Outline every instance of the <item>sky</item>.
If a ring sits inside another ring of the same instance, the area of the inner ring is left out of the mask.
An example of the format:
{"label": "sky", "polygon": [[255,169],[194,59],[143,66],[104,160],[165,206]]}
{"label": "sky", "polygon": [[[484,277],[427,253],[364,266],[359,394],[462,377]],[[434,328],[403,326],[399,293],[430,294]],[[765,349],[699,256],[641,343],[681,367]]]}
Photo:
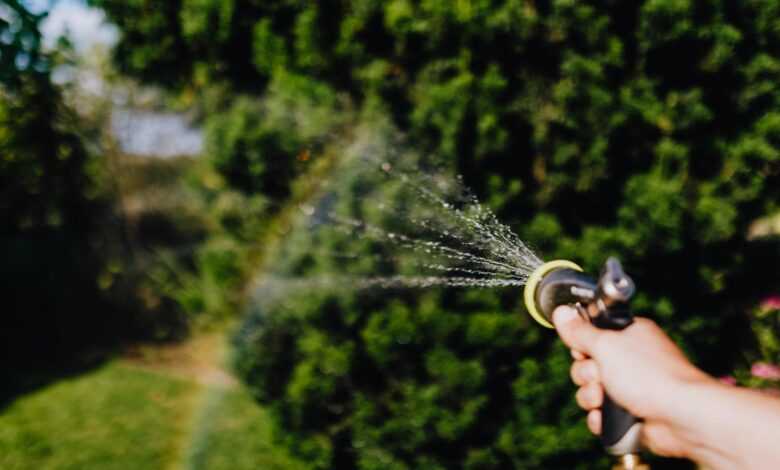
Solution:
{"label": "sky", "polygon": [[96,44],[103,44],[110,45],[115,42],[118,34],[116,28],[106,22],[104,13],[97,9],[88,7],[83,0],[26,0],[25,2],[32,11],[38,12],[49,10],[49,14],[42,24],[42,32],[45,44],[50,45],[54,44],[59,36],[67,32],[78,51],[86,51]]}
{"label": "sky", "polygon": [[139,110],[115,109],[112,114],[111,129],[124,153],[131,155],[144,155],[162,158],[184,155],[199,155],[203,149],[203,135],[199,130],[191,127],[182,115],[174,113],[152,112]]}

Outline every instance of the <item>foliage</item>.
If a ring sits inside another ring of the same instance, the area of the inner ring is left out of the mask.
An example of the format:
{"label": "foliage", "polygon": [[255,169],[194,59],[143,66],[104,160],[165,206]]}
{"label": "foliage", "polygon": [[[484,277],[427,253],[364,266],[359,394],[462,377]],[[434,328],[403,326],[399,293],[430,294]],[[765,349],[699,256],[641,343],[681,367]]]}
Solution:
{"label": "foliage", "polygon": [[725,376],[722,380],[735,384],[764,390],[776,396],[780,396],[780,355],[780,297],[772,296],[767,299],[756,309],[752,313],[751,324],[756,344],[755,349],[746,354],[749,364],[738,364],[734,376]]}
{"label": "foliage", "polygon": [[[295,83],[301,102],[330,103],[343,93],[361,108],[386,112],[422,154],[435,154],[454,167],[489,205],[547,257],[571,258],[595,272],[609,253],[619,254],[640,288],[637,310],[652,313],[698,362],[714,374],[729,371],[752,334],[743,311],[777,282],[755,273],[773,272],[780,254],[776,239],[748,241],[748,228],[755,219],[777,209],[780,187],[778,60],[777,2],[654,0],[639,2],[603,2],[488,0],[451,2],[369,1],[331,2],[180,0],[151,11],[145,1],[95,0],[124,31],[115,53],[120,67],[139,78],[194,93],[218,86],[246,96],[212,117],[213,162],[236,188],[284,198],[285,194],[269,182],[288,184],[295,158],[318,133],[308,134],[250,103],[275,86]],[[586,468],[599,453],[572,402],[564,348],[517,315],[518,293],[456,292],[395,297],[307,292],[275,307],[258,301],[240,336],[240,369],[260,400],[271,404],[288,446],[323,468],[500,468]],[[322,272],[339,261],[316,251],[288,261],[287,274]],[[344,240],[290,238],[287,242],[345,249]],[[361,181],[353,182],[353,210],[359,207]],[[353,245],[352,252],[374,247]]]}
{"label": "foliage", "polygon": [[[579,416],[574,402],[566,397],[573,393],[566,371],[568,356],[564,348],[537,329],[528,316],[518,316],[517,291],[490,292],[461,289],[424,293],[405,291],[352,291],[310,283],[286,284],[283,279],[293,276],[372,275],[405,271],[408,260],[404,254],[392,252],[392,257],[370,256],[382,252],[382,246],[304,219],[297,221],[271,261],[270,273],[258,279],[251,302],[251,311],[235,339],[240,352],[235,366],[261,402],[269,405],[284,433],[282,439],[298,455],[317,468],[487,468],[511,465],[532,467],[556,462],[568,468],[583,468],[600,458],[583,426],[575,426]],[[373,144],[353,146],[360,149],[332,171],[337,175],[318,204],[329,204],[344,217],[360,217],[383,227],[392,227],[393,217],[375,207],[378,200],[390,207],[408,207],[408,217],[419,217],[418,208],[392,182],[382,184],[381,176],[352,169],[352,159],[375,158],[382,162],[387,152],[369,156],[361,149],[393,147],[381,134],[365,138]],[[345,259],[338,254],[357,256]]]}
{"label": "foliage", "polygon": [[22,84],[23,76],[47,76],[49,65],[47,58],[41,52],[41,34],[38,28],[45,14],[36,15],[30,12],[20,0],[6,0],[0,6],[2,13],[0,20],[0,69],[0,82],[5,86],[15,88]]}
{"label": "foliage", "polygon": [[758,343],[758,355],[755,359],[775,364],[780,364],[780,338],[777,337],[780,332],[780,300],[777,295],[764,301],[763,303],[754,313],[755,318],[752,324]]}
{"label": "foliage", "polygon": [[0,245],[4,262],[0,271],[2,295],[6,303],[4,311],[5,325],[2,330],[3,360],[14,357],[16,362],[47,360],[62,353],[94,343],[96,338],[106,335],[107,320],[103,313],[104,304],[96,281],[106,263],[97,252],[103,241],[100,224],[107,206],[96,190],[92,173],[93,162],[79,137],[72,113],[63,105],[59,90],[49,81],[48,75],[19,73],[16,87],[0,90],[0,216],[3,222],[0,232]]}
{"label": "foliage", "polygon": [[209,119],[207,132],[209,145],[207,153],[216,171],[225,178],[229,186],[249,194],[263,194],[274,202],[279,202],[290,196],[292,179],[305,167],[308,155],[319,148],[327,135],[344,120],[337,112],[337,99],[334,92],[327,86],[312,81],[305,77],[280,73],[269,86],[268,92],[263,101],[244,96],[234,99],[226,111]]}
{"label": "foliage", "polygon": [[257,406],[249,393],[244,388],[223,390],[216,386],[209,392],[209,402],[197,425],[196,434],[187,456],[187,468],[194,470],[206,469],[249,470],[260,468],[271,470],[297,470],[306,468],[300,462],[291,458],[279,447],[273,445],[271,421],[266,411]]}
{"label": "foliage", "polygon": [[319,154],[332,133],[348,123],[350,112],[345,112],[345,106],[328,87],[308,81],[304,76],[281,75],[270,84],[268,93],[260,99],[242,95],[223,101],[224,112],[210,116],[205,123],[208,144],[206,164],[198,164],[189,172],[188,185],[194,192],[193,197],[200,201],[200,209],[208,231],[208,238],[193,248],[190,263],[175,263],[173,270],[161,273],[161,285],[171,285],[170,294],[197,325],[208,325],[234,318],[245,300],[245,286],[265,254],[265,246],[274,236],[275,220],[285,218],[296,202],[302,200],[314,184],[308,181],[310,170],[322,165]]}
{"label": "foliage", "polygon": [[190,274],[194,249],[200,245],[208,232],[208,226],[200,199],[182,181],[195,165],[193,160],[185,157],[164,159],[154,157],[126,156],[108,149],[100,157],[105,163],[95,180],[115,203],[105,231],[107,242],[101,248],[101,255],[109,259],[108,265],[98,279],[102,293],[109,302],[114,315],[123,315],[125,322],[116,328],[122,340],[144,340],[161,341],[183,338],[189,331],[189,319],[177,299],[182,276]]}
{"label": "foliage", "polygon": [[59,50],[44,52],[41,48],[40,22],[46,16],[29,13],[23,2],[9,1],[0,5],[1,66],[0,118],[0,249],[4,262],[0,268],[0,293],[5,300],[0,358],[4,375],[1,394],[14,393],[21,376],[27,374],[32,366],[50,369],[75,359],[93,360],[95,351],[107,351],[123,339],[155,336],[163,320],[148,309],[139,308],[139,275],[127,276],[123,269],[130,263],[125,214],[118,210],[120,196],[114,190],[116,179],[107,155],[97,155],[99,133],[96,118],[86,119],[67,103],[67,88],[54,84],[51,68],[67,55],[66,42],[61,41]]}
{"label": "foliage", "polygon": [[114,190],[109,158],[97,155],[98,126],[84,118],[66,103],[67,88],[54,84],[51,69],[67,56],[67,41],[61,41],[56,51],[41,50],[41,22],[46,14],[31,14],[23,2],[12,1],[1,4],[0,37],[1,70],[0,109],[0,210],[0,247],[4,261],[0,271],[0,292],[5,300],[0,359],[5,374],[1,394],[14,393],[18,381],[34,367],[55,368],[73,360],[92,362],[95,351],[108,351],[123,339],[156,336],[164,319],[151,308],[139,308],[140,275],[128,275],[122,270],[130,262],[125,215],[116,209],[119,196]]}

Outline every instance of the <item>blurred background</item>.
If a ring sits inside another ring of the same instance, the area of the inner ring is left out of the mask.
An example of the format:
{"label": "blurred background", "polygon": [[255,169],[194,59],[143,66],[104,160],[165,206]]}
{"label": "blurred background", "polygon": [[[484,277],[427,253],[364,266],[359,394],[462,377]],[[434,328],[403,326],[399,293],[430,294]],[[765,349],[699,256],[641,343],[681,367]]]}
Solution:
{"label": "blurred background", "polygon": [[[524,314],[518,288],[338,291],[308,286],[280,288],[267,280],[347,272],[393,274],[401,269],[395,260],[374,260],[381,247],[335,232],[315,230],[308,207],[331,204],[352,215],[370,212],[364,196],[414,204],[381,184],[345,170],[355,146],[370,139],[372,152],[401,151],[436,159],[441,171],[456,176],[545,259],[568,258],[595,273],[610,253],[619,256],[639,287],[635,308],[658,321],[696,363],[727,383],[780,393],[780,57],[780,1],[333,0],[0,0],[0,428],[0,469],[134,468],[283,469],[607,469],[608,462],[574,402],[566,348]],[[689,462],[655,459],[653,468],[693,468]],[[324,187],[339,186],[337,202]]]}

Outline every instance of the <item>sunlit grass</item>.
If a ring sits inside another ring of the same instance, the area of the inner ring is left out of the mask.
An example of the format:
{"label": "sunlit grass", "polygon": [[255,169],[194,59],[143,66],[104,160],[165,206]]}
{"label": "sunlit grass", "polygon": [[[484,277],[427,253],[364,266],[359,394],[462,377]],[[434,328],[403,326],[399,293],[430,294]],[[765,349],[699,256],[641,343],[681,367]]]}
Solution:
{"label": "sunlit grass", "polygon": [[241,469],[247,468],[282,469],[298,468],[289,457],[271,444],[266,414],[238,387],[218,389],[219,399],[211,403],[210,395],[217,392],[195,382],[144,369],[118,361],[84,374],[65,379],[21,397],[0,411],[0,470],[91,469],[175,469],[182,468]]}
{"label": "sunlit grass", "polygon": [[120,469],[162,468],[176,456],[177,441],[186,430],[188,417],[197,391],[196,384],[165,377],[113,363],[92,372],[64,380],[20,398],[0,413],[0,469],[70,469],[85,468]]}
{"label": "sunlit grass", "polygon": [[272,444],[271,429],[269,419],[265,411],[256,405],[244,388],[235,388],[228,390],[214,388],[209,392],[208,403],[199,418],[187,458],[187,468],[191,470],[221,469],[246,470],[254,469],[273,470],[304,470],[304,466],[290,457]]}

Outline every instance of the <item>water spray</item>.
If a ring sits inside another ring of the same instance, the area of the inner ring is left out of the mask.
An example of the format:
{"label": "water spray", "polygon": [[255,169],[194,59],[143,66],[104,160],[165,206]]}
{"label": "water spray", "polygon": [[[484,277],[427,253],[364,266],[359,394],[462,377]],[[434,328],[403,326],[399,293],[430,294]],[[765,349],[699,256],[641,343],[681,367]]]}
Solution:
{"label": "water spray", "polygon": [[[628,307],[636,287],[631,278],[624,272],[620,263],[616,258],[608,258],[600,276],[596,279],[584,273],[581,267],[571,261],[557,260],[542,264],[531,274],[524,288],[524,301],[529,314],[544,327],[553,328],[552,313],[558,306],[569,305],[575,308],[581,316],[600,329],[622,330],[633,324],[633,315]],[[639,455],[642,421],[605,395],[602,407],[602,429],[600,439],[607,452],[619,459],[613,470],[648,470],[648,466],[640,462]]]}
{"label": "water spray", "polygon": [[[603,329],[622,330],[634,322],[628,304],[634,292],[634,285],[617,260],[610,257],[599,279],[586,275],[580,267],[571,261],[560,260],[544,263],[508,226],[504,224],[464,186],[460,177],[455,179],[420,173],[417,161],[384,160],[387,146],[379,145],[366,150],[359,146],[356,154],[364,164],[353,171],[365,182],[375,182],[365,187],[378,188],[385,182],[389,183],[399,201],[415,201],[412,205],[400,204],[396,208],[382,191],[361,194],[361,201],[376,215],[381,214],[379,221],[342,214],[330,209],[333,204],[321,204],[327,212],[319,219],[322,229],[331,228],[356,239],[377,242],[400,259],[406,258],[402,264],[415,268],[414,274],[354,276],[327,276],[320,279],[305,279],[321,287],[358,289],[383,288],[478,287],[484,288],[525,286],[525,304],[532,317],[547,328],[553,328],[552,313],[559,305],[570,305],[596,326]],[[606,450],[621,459],[616,469],[633,470],[648,469],[638,460],[639,440],[642,423],[606,395],[602,409],[603,423],[601,440]],[[375,153],[381,156],[374,158],[362,158]],[[314,213],[313,209],[305,212],[309,217]],[[382,223],[385,219],[393,221],[388,225]],[[349,186],[344,184],[335,193]]]}

